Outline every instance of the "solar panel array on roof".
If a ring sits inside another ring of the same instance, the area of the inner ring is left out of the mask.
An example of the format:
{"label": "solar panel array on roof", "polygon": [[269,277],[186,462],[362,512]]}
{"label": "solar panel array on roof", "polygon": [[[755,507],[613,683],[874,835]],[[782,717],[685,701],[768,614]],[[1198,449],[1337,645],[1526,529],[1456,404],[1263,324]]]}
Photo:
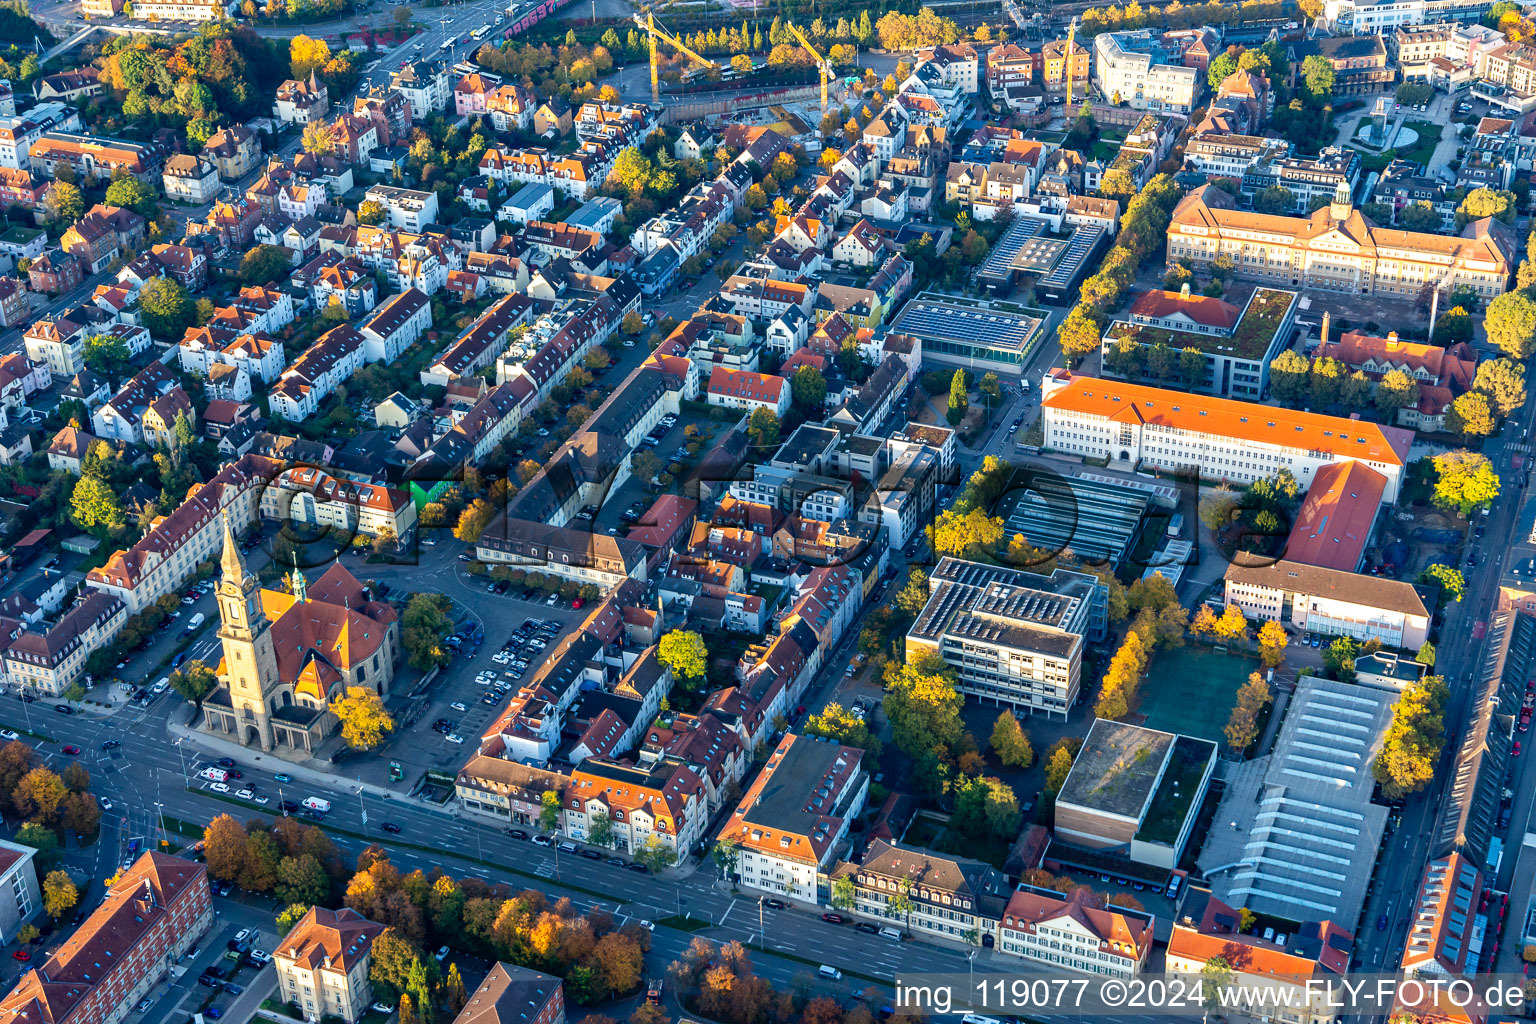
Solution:
{"label": "solar panel array on roof", "polygon": [[1067,242],[1065,250],[1055,264],[1041,280],[1040,285],[1044,287],[1068,287],[1082,268],[1085,261],[1099,244],[1105,233],[1105,228],[1095,225],[1084,225],[1076,228]]}
{"label": "solar panel array on roof", "polygon": [[960,306],[915,299],[907,305],[898,319],[892,326],[892,331],[927,339],[937,339],[984,345],[993,348],[1022,351],[1038,329],[1041,321],[1036,317],[981,307]]}
{"label": "solar panel array on roof", "polygon": [[1006,276],[1013,268],[1014,258],[1028,241],[1042,234],[1047,222],[1030,217],[1016,217],[990,252],[978,272],[979,276]]}

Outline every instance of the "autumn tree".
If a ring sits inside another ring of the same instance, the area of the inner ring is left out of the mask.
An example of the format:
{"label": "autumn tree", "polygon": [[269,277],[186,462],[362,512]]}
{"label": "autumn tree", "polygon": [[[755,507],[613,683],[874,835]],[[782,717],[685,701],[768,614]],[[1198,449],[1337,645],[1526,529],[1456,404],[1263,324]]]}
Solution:
{"label": "autumn tree", "polygon": [[1511,291],[1498,296],[1489,303],[1484,318],[1484,326],[1489,342],[1515,361],[1524,362],[1536,351],[1536,302],[1523,291]]}
{"label": "autumn tree", "polygon": [[657,658],[680,679],[686,688],[696,688],[703,680],[707,673],[709,653],[699,632],[690,630],[675,629],[662,636],[657,649]]}
{"label": "autumn tree", "polygon": [[1372,765],[1372,773],[1387,800],[1395,800],[1424,788],[1429,784],[1445,743],[1444,714],[1450,691],[1441,676],[1426,676],[1403,691],[1393,707],[1393,718],[1384,736],[1381,750]]}
{"label": "autumn tree", "polygon": [[68,873],[63,870],[54,870],[47,874],[42,884],[44,909],[49,916],[57,921],[77,905],[79,898],[78,889]]}
{"label": "autumn tree", "polygon": [[361,686],[348,686],[344,697],[332,698],[330,708],[342,725],[342,737],[350,748],[361,750],[373,749],[382,743],[386,734],[394,730],[394,720],[385,707],[382,699],[374,690]]}
{"label": "autumn tree", "polygon": [[1284,651],[1288,643],[1288,634],[1278,620],[1266,620],[1260,628],[1257,635],[1261,660],[1269,668],[1278,667],[1284,659]]}
{"label": "autumn tree", "polygon": [[1431,501],[1437,507],[1456,511],[1465,516],[1483,508],[1489,507],[1500,492],[1500,481],[1486,456],[1463,449],[1432,456],[1431,467],[1435,475]]}
{"label": "autumn tree", "polygon": [[927,659],[917,664],[893,665],[889,672],[883,708],[892,730],[892,738],[897,747],[912,756],[931,750],[937,745],[950,747],[960,740],[963,730],[960,713],[963,700],[953,683],[953,671],[936,659]]}
{"label": "autumn tree", "polygon": [[214,819],[207,827],[204,834],[204,854],[208,874],[216,879],[234,881],[245,866],[247,854],[248,838],[245,830],[231,815],[223,814]]}

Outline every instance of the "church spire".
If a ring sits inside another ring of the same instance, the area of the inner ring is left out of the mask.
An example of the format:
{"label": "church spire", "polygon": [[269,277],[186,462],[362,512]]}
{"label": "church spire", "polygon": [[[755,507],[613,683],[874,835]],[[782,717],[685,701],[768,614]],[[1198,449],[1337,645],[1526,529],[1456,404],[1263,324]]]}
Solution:
{"label": "church spire", "polygon": [[246,572],[239,548],[234,536],[227,508],[223,513],[223,550],[221,558],[221,566],[223,577],[237,584],[245,578]]}
{"label": "church spire", "polygon": [[295,553],[290,579],[293,593],[297,601],[303,604],[307,599],[307,579],[297,565],[297,558]]}

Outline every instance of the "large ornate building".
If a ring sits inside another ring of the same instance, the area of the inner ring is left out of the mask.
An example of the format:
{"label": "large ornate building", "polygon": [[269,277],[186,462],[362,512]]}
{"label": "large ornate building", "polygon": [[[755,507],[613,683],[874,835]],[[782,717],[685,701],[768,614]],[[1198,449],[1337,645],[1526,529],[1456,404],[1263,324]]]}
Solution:
{"label": "large ornate building", "polygon": [[261,588],[258,578],[247,570],[226,520],[221,582],[217,588],[223,658],[217,670],[220,683],[204,702],[204,729],[234,736],[244,746],[287,747],[312,753],[340,725],[328,704],[352,686],[367,687],[382,696],[388,693],[399,648],[398,618],[392,606],[374,600],[368,589],[338,562],[311,585],[296,568],[292,574],[292,593]]}
{"label": "large ornate building", "polygon": [[1354,209],[1346,190],[1341,187],[1333,202],[1307,216],[1269,215],[1240,210],[1230,194],[1206,184],[1190,192],[1175,209],[1167,233],[1167,260],[1208,267],[1220,254],[1232,258],[1237,277],[1279,285],[1367,295],[1419,298],[1428,286],[1439,289],[1444,297],[1461,284],[1470,287],[1484,303],[1505,292],[1515,249],[1506,227],[1490,218],[1472,221],[1456,237],[1379,227]]}

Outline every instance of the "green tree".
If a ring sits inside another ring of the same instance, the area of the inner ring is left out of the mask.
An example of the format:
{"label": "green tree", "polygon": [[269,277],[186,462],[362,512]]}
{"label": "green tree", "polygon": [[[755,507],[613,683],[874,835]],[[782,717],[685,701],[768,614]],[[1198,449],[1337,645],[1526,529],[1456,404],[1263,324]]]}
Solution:
{"label": "green tree", "polygon": [[452,620],[449,616],[451,601],[443,594],[417,593],[411,596],[401,617],[401,642],[411,666],[419,671],[425,672],[436,666],[446,666],[452,659],[443,641],[452,630]]}
{"label": "green tree", "polygon": [[1311,365],[1304,355],[1287,348],[1271,361],[1270,368],[1271,391],[1276,399],[1287,405],[1295,406],[1300,405],[1307,395],[1311,371]]}
{"label": "green tree", "polygon": [[1053,795],[1059,793],[1067,778],[1073,765],[1074,755],[1068,747],[1058,743],[1053,748],[1048,758],[1045,771],[1046,779],[1046,790]]}
{"label": "green tree", "polygon": [[1087,354],[1100,348],[1102,329],[1094,315],[1091,307],[1081,302],[1067,315],[1058,328],[1058,342],[1069,367],[1075,367]]}
{"label": "green tree", "polygon": [[1468,193],[1457,208],[1455,219],[1456,226],[1459,230],[1471,221],[1489,217],[1495,218],[1506,224],[1513,223],[1516,213],[1516,203],[1514,193],[1507,191],[1480,187]]}
{"label": "green tree", "polygon": [[153,219],[158,213],[159,191],[149,184],[131,176],[116,179],[110,183],[105,192],[105,201],[108,205],[130,209],[148,219]]}
{"label": "green tree", "polygon": [[1416,379],[1401,369],[1393,368],[1377,383],[1373,396],[1374,404],[1381,414],[1390,418],[1399,409],[1416,407],[1420,397],[1420,387]]}
{"label": "green tree", "polygon": [[771,448],[778,444],[780,429],[780,419],[770,410],[762,406],[757,406],[749,417],[747,432],[752,444],[760,448]]}
{"label": "green tree", "polygon": [[81,476],[75,484],[70,499],[71,517],[77,525],[86,530],[103,530],[109,533],[120,531],[126,526],[126,517],[115,489],[106,481],[94,476]]}
{"label": "green tree", "polygon": [[700,634],[691,630],[674,629],[663,636],[658,644],[657,657],[665,665],[689,688],[695,687],[706,677],[709,653]]}
{"label": "green tree", "polygon": [[997,718],[990,739],[990,745],[1005,766],[1027,768],[1033,762],[1034,754],[1027,734],[1022,730],[1016,717],[1011,711],[1005,710]]}
{"label": "green tree", "polygon": [[1229,77],[1239,69],[1237,59],[1228,52],[1223,52],[1211,61],[1207,69],[1207,81],[1213,93]]}
{"label": "green tree", "polygon": [[827,389],[826,381],[820,370],[811,366],[800,366],[791,377],[792,400],[795,406],[808,414],[820,412],[826,397]]}
{"label": "green tree", "polygon": [[279,864],[274,892],[278,899],[291,907],[296,905],[306,907],[313,904],[326,902],[330,893],[330,880],[321,861],[313,853],[304,853],[297,856],[283,857]]}
{"label": "green tree", "polygon": [[1474,389],[1486,395],[1494,410],[1500,417],[1507,417],[1525,403],[1527,396],[1523,365],[1507,358],[1485,360],[1478,364],[1473,385]]}
{"label": "green tree", "polygon": [[188,702],[199,705],[204,698],[216,688],[218,680],[214,672],[202,660],[192,659],[171,674],[169,678],[171,688]]}
{"label": "green tree", "polygon": [[387,211],[381,202],[370,200],[366,200],[358,205],[356,216],[360,224],[372,226],[382,224],[387,216]]}
{"label": "green tree", "polygon": [[255,285],[274,284],[285,280],[291,273],[291,264],[283,248],[273,245],[257,245],[246,252],[242,258],[239,270],[240,279],[247,284]]}
{"label": "green tree", "polygon": [[552,790],[546,790],[541,795],[540,809],[538,823],[541,830],[547,833],[554,833],[558,828],[562,813],[562,806],[559,792]]}
{"label": "green tree", "polygon": [[184,287],[171,277],[154,277],[141,288],[139,301],[141,320],[152,335],[164,341],[176,342],[180,340],[187,329],[195,325],[196,319],[194,303]]}
{"label": "green tree", "polygon": [[1536,302],[1523,292],[1514,291],[1498,296],[1489,303],[1484,318],[1484,325],[1489,341],[1512,359],[1523,362],[1529,358],[1536,347]]}
{"label": "green tree", "polygon": [[920,665],[903,664],[892,672],[883,706],[892,730],[892,738],[897,747],[912,756],[932,749],[935,744],[951,746],[960,740],[963,727],[960,717],[962,699],[952,681],[952,671],[941,663],[933,664],[926,662]]}
{"label": "green tree", "polygon": [[78,187],[68,181],[56,180],[49,186],[44,198],[44,206],[57,221],[72,223],[84,215],[85,209],[84,198]]}
{"label": "green tree", "polygon": [[614,820],[609,814],[599,814],[590,817],[587,833],[587,841],[590,845],[610,849],[616,844]]}
{"label": "green tree", "polygon": [[1274,186],[1255,193],[1253,203],[1256,212],[1268,214],[1287,214],[1295,209],[1295,194],[1288,189],[1280,186]]}
{"label": "green tree", "polygon": [[1439,230],[1442,223],[1442,216],[1429,202],[1420,200],[1410,204],[1397,213],[1397,226],[1407,231],[1423,233],[1429,233]]}
{"label": "green tree", "polygon": [[1235,973],[1226,959],[1221,956],[1213,956],[1206,960],[1201,968],[1200,977],[1202,1000],[1207,1009],[1213,1009],[1226,1005],[1222,993],[1231,990],[1235,980]]}
{"label": "green tree", "polygon": [[960,423],[968,410],[968,393],[965,370],[956,369],[951,379],[947,415],[948,422],[952,425]]}
{"label": "green tree", "polygon": [[1328,58],[1318,54],[1313,54],[1304,59],[1301,70],[1301,77],[1304,90],[1309,99],[1319,104],[1331,98],[1335,83],[1335,73],[1332,63]]}
{"label": "green tree", "polygon": [[830,903],[836,909],[848,912],[854,910],[857,904],[857,886],[851,877],[847,875],[840,875],[832,880],[830,895]]}

